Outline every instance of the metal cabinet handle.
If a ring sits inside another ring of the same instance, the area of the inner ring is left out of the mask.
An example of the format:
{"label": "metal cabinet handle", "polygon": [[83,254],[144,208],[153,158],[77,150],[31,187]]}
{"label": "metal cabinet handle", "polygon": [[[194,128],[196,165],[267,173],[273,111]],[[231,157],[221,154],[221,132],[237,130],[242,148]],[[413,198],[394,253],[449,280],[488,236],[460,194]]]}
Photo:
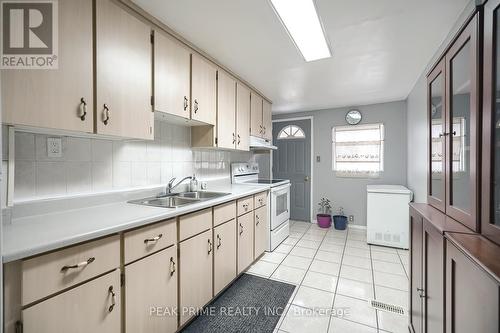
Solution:
{"label": "metal cabinet handle", "polygon": [[87,111],[87,104],[83,96],[80,101],[80,115],[79,115],[81,120],[84,121],[86,117]]}
{"label": "metal cabinet handle", "polygon": [[194,113],[197,113],[198,109],[198,102],[196,98],[194,101]]}
{"label": "metal cabinet handle", "polygon": [[264,125],[263,130],[263,134],[267,133],[266,132],[266,128]]}
{"label": "metal cabinet handle", "polygon": [[111,295],[112,304],[109,306],[108,311],[111,312],[112,312],[116,304],[116,295],[114,291],[113,286],[109,286],[108,290],[108,294]]}
{"label": "metal cabinet handle", "polygon": [[240,230],[239,235],[242,235],[243,233],[243,226],[240,222],[239,227],[240,225]]}
{"label": "metal cabinet handle", "polygon": [[170,274],[171,276],[175,273],[176,269],[175,262],[172,256],[170,259]]}
{"label": "metal cabinet handle", "polygon": [[73,269],[87,266],[88,265],[95,261],[95,257],[91,257],[86,261],[84,261],[76,264],[70,265],[66,265],[61,268],[61,272],[63,272],[63,273],[70,269]]}
{"label": "metal cabinet handle", "polygon": [[247,211],[249,207],[249,204],[243,204],[243,207],[245,211]]}
{"label": "metal cabinet handle", "polygon": [[258,198],[260,199],[258,200],[261,205],[263,204],[263,199],[262,198]]}
{"label": "metal cabinet handle", "polygon": [[188,107],[188,100],[186,96],[184,96],[184,111],[186,111]]}
{"label": "metal cabinet handle", "polygon": [[108,108],[107,104],[104,104],[103,107],[104,108],[103,115],[103,121],[104,125],[107,125],[109,123],[110,115],[109,106]]}
{"label": "metal cabinet handle", "polygon": [[158,235],[158,236],[151,238],[146,239],[145,238],[144,243],[147,244],[150,242],[156,242],[161,239],[163,235],[161,234]]}
{"label": "metal cabinet handle", "polygon": [[448,136],[450,134],[446,132],[443,133],[440,133],[439,136],[440,138],[444,136]]}
{"label": "metal cabinet handle", "polygon": [[212,251],[213,247],[212,248],[212,243],[210,239],[208,239],[208,253],[209,255]]}
{"label": "metal cabinet handle", "polygon": [[260,217],[257,215],[255,215],[256,220],[256,224],[257,226],[260,222]]}
{"label": "metal cabinet handle", "polygon": [[232,144],[235,144],[236,142],[236,137],[235,133],[232,133],[233,139]]}
{"label": "metal cabinet handle", "polygon": [[241,142],[241,138],[239,134],[237,136],[238,140],[237,143],[239,146]]}
{"label": "metal cabinet handle", "polygon": [[217,249],[219,249],[222,244],[221,243],[221,238],[219,234],[217,234],[217,241],[218,239]]}

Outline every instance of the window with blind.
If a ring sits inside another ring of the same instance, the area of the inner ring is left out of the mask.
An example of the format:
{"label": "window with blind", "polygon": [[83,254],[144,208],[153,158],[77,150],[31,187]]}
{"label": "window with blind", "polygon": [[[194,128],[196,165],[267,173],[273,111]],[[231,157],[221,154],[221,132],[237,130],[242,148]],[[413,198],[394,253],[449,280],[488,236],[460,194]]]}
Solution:
{"label": "window with blind", "polygon": [[338,177],[357,177],[374,178],[379,177],[384,168],[384,124],[366,124],[364,125],[334,127],[332,130],[332,168]]}

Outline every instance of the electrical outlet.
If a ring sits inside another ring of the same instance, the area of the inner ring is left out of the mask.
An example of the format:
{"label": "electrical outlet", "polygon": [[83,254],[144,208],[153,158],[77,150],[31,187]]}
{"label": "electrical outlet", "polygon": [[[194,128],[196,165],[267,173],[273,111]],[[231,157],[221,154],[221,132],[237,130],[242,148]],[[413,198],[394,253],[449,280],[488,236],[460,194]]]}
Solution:
{"label": "electrical outlet", "polygon": [[203,181],[201,183],[201,188],[202,190],[206,190],[207,188],[207,182]]}
{"label": "electrical outlet", "polygon": [[354,222],[354,215],[349,215],[349,220],[348,218],[349,222]]}
{"label": "electrical outlet", "polygon": [[48,157],[61,157],[62,155],[62,142],[61,138],[49,138],[51,137],[47,138],[47,153]]}

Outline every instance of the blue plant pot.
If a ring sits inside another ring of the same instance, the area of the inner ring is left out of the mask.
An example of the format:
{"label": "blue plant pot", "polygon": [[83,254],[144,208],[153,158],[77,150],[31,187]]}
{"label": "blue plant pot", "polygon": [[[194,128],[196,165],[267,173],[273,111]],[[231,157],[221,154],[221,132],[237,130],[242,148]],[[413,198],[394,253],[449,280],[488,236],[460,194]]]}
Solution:
{"label": "blue plant pot", "polygon": [[339,230],[345,230],[347,226],[348,220],[347,221],[347,216],[339,215],[334,215],[333,217],[335,230],[336,229]]}

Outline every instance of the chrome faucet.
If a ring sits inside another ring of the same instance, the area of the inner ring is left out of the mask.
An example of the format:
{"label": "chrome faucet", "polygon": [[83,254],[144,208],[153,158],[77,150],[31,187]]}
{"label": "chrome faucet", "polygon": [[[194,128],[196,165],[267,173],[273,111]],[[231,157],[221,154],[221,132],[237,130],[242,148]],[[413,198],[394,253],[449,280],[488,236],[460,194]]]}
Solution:
{"label": "chrome faucet", "polygon": [[188,179],[192,179],[192,176],[188,176],[186,177],[185,177],[174,185],[173,184],[176,179],[176,177],[173,177],[169,182],[166,189],[166,193],[169,194],[173,192],[171,191],[183,182]]}

